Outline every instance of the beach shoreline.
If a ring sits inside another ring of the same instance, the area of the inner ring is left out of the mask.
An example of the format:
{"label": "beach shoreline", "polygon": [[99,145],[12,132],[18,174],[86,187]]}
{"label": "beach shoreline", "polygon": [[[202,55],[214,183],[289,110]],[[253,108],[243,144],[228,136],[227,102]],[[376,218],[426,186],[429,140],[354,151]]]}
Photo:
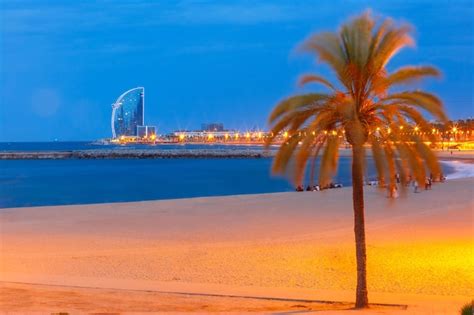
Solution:
{"label": "beach shoreline", "polygon": [[[167,159],[163,161],[141,160],[67,160],[59,162],[49,161],[4,161],[5,172],[1,183],[6,187],[0,195],[0,210],[9,208],[91,204],[162,200],[219,196],[246,195],[266,193],[292,192],[295,188],[282,177],[268,175],[271,159],[189,159]],[[463,159],[452,159],[440,158],[447,180],[474,176],[474,159],[468,159],[469,154]],[[148,185],[137,191],[132,185],[118,187],[112,178],[119,169],[134,168],[123,181],[134,182],[140,178]],[[338,173],[334,181],[347,187],[351,187],[350,176],[347,172],[350,162],[348,157],[342,157]],[[247,172],[256,170],[258,181],[247,183],[248,177]],[[373,170],[367,172],[367,182],[374,181],[376,178]],[[198,184],[195,188],[182,183],[185,178],[188,182]],[[226,185],[233,180],[237,180],[237,185]],[[116,187],[114,195],[108,187]],[[199,170],[211,169],[211,174]],[[40,182],[36,181],[39,176],[44,179]],[[235,167],[243,172],[234,172]],[[144,174],[138,176],[132,174]]]}
{"label": "beach shoreline", "polygon": [[[138,299],[144,298],[146,291],[173,292],[187,294],[208,294],[312,300],[349,303],[353,300],[355,272],[353,250],[351,188],[343,188],[316,193],[280,193],[106,204],[2,209],[0,213],[1,233],[1,280],[5,296],[17,289],[24,293],[16,299],[0,300],[0,311],[33,311],[49,303],[47,297],[54,293],[56,310],[85,311],[127,311],[127,304],[125,296],[119,307],[109,300],[98,303],[84,303],[82,309],[75,304],[68,304],[70,294],[90,296],[80,288],[100,288],[106,290],[139,290]],[[411,190],[397,200],[391,200],[374,187],[366,187],[369,297],[373,303],[408,305],[409,314],[450,314],[468,302],[473,292],[474,263],[466,259],[465,253],[473,250],[472,233],[472,177],[434,184],[433,190],[413,195]],[[236,308],[220,308],[215,305],[243,305],[236,297],[208,297],[196,301],[194,310],[203,311],[204,304],[217,310],[230,311]],[[154,310],[165,310],[163,303],[178,308],[182,301],[173,296],[158,295],[154,298],[162,302]],[[288,305],[275,307],[260,304],[259,311],[288,310]],[[384,314],[407,313],[397,309],[375,310]],[[32,302],[21,308],[20,298],[26,295]],[[317,310],[323,306],[314,304],[301,309]],[[60,285],[56,289],[47,286]],[[40,296],[36,300],[31,295]]]}

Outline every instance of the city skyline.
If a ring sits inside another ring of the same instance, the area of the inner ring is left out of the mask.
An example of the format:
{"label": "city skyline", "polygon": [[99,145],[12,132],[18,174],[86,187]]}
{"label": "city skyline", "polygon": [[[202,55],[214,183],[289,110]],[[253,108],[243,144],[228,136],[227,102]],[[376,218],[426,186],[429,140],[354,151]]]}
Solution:
{"label": "city skyline", "polygon": [[438,94],[444,100],[450,119],[473,117],[474,64],[472,60],[473,50],[473,6],[471,1],[412,2],[408,1],[340,1],[338,6],[335,2],[279,1],[268,4],[237,1],[222,3],[206,1],[184,1],[173,4],[159,4],[142,1],[123,1],[62,5],[58,2],[34,1],[5,1],[0,9],[2,42],[0,108],[0,141],[93,140],[110,136],[110,105],[119,94],[131,87],[142,86],[147,88],[147,122],[158,126],[158,134],[180,129],[197,129],[204,122],[221,122],[230,129],[249,130],[253,128],[265,129],[269,111],[280,99],[301,91],[293,82],[302,73],[315,72],[327,75],[329,70],[314,62],[310,56],[297,54],[295,47],[310,34],[324,30],[334,30],[343,20],[371,8],[373,14],[401,19],[413,25],[417,46],[413,49],[404,50],[388,68],[394,69],[403,64],[433,64],[443,71],[443,79],[430,81],[422,86]]}

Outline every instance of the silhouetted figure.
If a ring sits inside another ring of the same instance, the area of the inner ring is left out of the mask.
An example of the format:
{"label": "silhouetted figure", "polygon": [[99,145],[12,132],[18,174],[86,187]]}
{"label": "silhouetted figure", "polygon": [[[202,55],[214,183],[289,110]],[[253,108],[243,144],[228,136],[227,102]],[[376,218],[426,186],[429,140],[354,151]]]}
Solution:
{"label": "silhouetted figure", "polygon": [[395,176],[396,182],[399,183],[400,183],[400,175],[398,172]]}
{"label": "silhouetted figure", "polygon": [[304,191],[303,187],[300,185],[298,185],[296,189],[297,192],[301,192]]}
{"label": "silhouetted figure", "polygon": [[306,189],[306,191],[312,191],[312,188],[309,184]]}
{"label": "silhouetted figure", "polygon": [[419,192],[419,188],[418,181],[415,180],[413,184],[414,188],[414,193],[418,193]]}
{"label": "silhouetted figure", "polygon": [[389,188],[389,198],[398,198],[399,195],[398,192],[396,185],[390,185]]}
{"label": "silhouetted figure", "polygon": [[447,179],[446,178],[442,172],[440,174],[440,181],[443,182]]}

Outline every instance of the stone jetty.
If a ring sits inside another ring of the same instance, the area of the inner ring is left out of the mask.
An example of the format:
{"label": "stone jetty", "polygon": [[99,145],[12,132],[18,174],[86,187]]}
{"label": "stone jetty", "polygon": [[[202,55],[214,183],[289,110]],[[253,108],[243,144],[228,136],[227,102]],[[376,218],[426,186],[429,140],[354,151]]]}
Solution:
{"label": "stone jetty", "polygon": [[191,149],[155,150],[151,149],[147,150],[115,150],[117,149],[107,150],[98,149],[96,150],[55,151],[6,151],[0,152],[0,160],[16,160],[39,159],[155,159],[178,158],[264,158],[273,156],[273,152],[263,150],[247,149]]}

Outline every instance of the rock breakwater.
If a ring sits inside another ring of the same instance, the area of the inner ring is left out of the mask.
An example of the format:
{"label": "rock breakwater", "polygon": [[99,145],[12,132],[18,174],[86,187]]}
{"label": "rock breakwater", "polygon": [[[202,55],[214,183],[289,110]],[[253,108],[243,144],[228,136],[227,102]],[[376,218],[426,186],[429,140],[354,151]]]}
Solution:
{"label": "rock breakwater", "polygon": [[184,149],[180,150],[89,150],[67,151],[33,151],[35,152],[26,151],[20,152],[16,151],[10,152],[0,152],[0,160],[16,160],[39,159],[150,159],[183,158],[264,158],[273,156],[273,153],[262,150],[238,150],[222,149],[206,150],[208,149],[198,150],[195,149],[191,150]]}

